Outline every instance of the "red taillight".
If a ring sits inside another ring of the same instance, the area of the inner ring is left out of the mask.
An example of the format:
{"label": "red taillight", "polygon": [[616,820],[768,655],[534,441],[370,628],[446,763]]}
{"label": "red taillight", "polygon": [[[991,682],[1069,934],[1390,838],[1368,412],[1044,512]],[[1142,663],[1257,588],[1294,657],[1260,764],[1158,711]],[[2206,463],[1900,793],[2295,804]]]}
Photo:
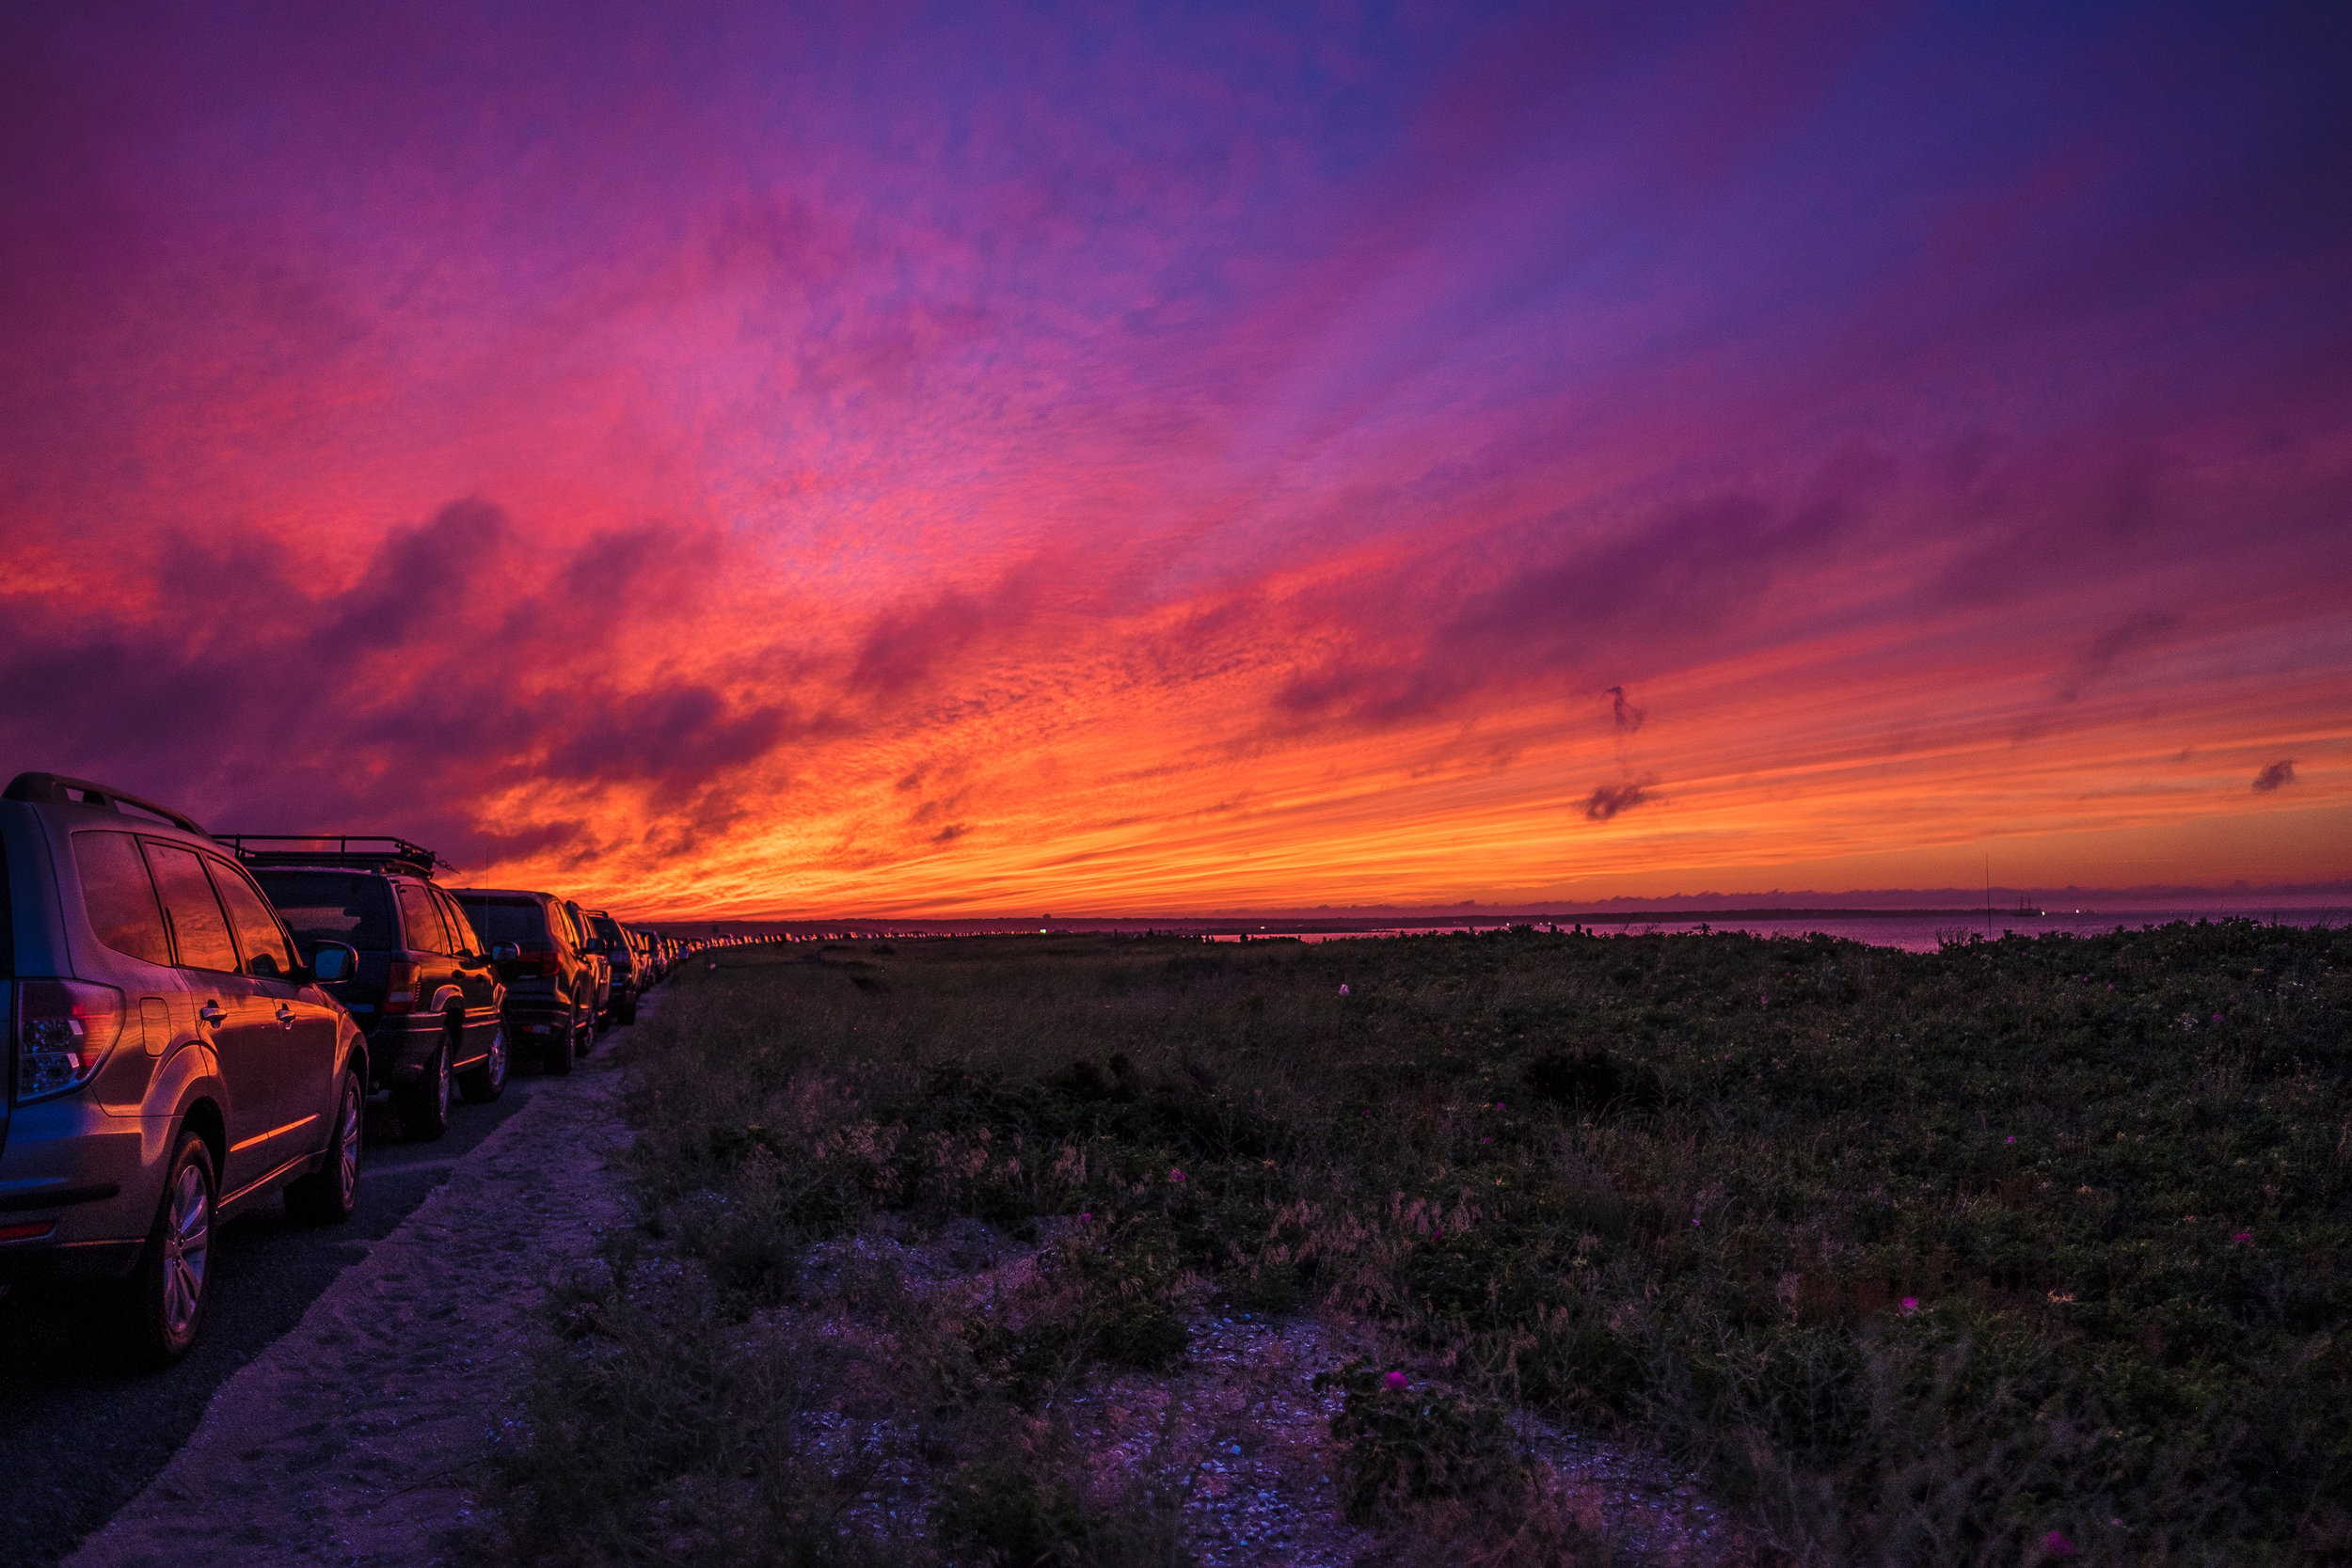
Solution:
{"label": "red taillight", "polygon": [[394,959],[389,965],[388,988],[382,1011],[387,1014],[402,1014],[413,1012],[417,1006],[419,966],[409,961]]}
{"label": "red taillight", "polygon": [[552,951],[521,951],[517,961],[523,966],[521,974],[552,978],[560,974],[559,955]]}
{"label": "red taillight", "polygon": [[56,1227],[56,1222],[39,1222],[0,1226],[0,1243],[21,1241],[41,1239],[52,1233]]}
{"label": "red taillight", "polygon": [[17,987],[17,1098],[23,1101],[75,1088],[92,1077],[119,1037],[126,1011],[122,993],[111,987],[77,981],[42,979],[20,981]]}

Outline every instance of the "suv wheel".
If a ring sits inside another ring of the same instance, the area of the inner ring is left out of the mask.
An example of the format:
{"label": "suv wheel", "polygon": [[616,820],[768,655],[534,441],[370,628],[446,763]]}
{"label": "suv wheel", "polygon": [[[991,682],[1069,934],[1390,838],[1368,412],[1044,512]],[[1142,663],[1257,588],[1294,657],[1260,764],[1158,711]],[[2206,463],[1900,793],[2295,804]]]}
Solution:
{"label": "suv wheel", "polygon": [[356,1208],[362,1139],[363,1096],[358,1074],[346,1070],[339,1088],[337,1117],[332,1139],[320,1170],[288,1184],[284,1196],[289,1217],[307,1223],[329,1224],[344,1222]]}
{"label": "suv wheel", "polygon": [[121,1299],[129,1354],[136,1366],[157,1370],[175,1363],[193,1345],[208,1297],[210,1241],[216,1197],[216,1179],[210,1151],[199,1135],[183,1130],[171,1161],[155,1221]]}
{"label": "suv wheel", "polygon": [[418,1083],[399,1090],[396,1103],[404,1133],[411,1141],[434,1141],[446,1134],[450,1121],[452,1076],[450,1045],[446,1037],[441,1038]]}
{"label": "suv wheel", "polygon": [[502,1022],[492,1037],[485,1061],[459,1077],[459,1087],[468,1102],[485,1103],[498,1100],[504,1090],[509,1066],[509,1054]]}

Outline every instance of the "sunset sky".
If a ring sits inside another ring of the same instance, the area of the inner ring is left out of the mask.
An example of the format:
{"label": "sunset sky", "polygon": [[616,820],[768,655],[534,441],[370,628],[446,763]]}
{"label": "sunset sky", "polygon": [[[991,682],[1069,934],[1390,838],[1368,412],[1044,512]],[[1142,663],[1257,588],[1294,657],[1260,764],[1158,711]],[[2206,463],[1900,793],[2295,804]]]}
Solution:
{"label": "sunset sky", "polygon": [[654,7],[11,7],[0,21],[0,768],[87,775],[175,803],[218,830],[395,832],[441,848],[471,881],[558,888],[631,915],[1166,911],[1964,885],[2303,882],[2352,877],[2352,24],[2344,7],[2149,6]]}

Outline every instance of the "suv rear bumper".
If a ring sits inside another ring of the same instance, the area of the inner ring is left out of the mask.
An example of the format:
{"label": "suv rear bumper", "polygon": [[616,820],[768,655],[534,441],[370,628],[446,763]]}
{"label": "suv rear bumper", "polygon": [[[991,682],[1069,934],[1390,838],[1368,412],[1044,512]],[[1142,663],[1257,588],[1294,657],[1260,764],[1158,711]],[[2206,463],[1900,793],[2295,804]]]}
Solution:
{"label": "suv rear bumper", "polygon": [[510,1040],[539,1039],[564,1035],[570,1026],[573,1011],[570,1002],[566,998],[516,997],[510,993],[502,1012]]}
{"label": "suv rear bumper", "polygon": [[366,1036],[372,1090],[410,1083],[420,1078],[435,1053],[449,1037],[448,1023],[439,1016],[425,1014],[379,1018]]}
{"label": "suv rear bumper", "polygon": [[0,1229],[45,1224],[46,1231],[0,1243],[0,1284],[29,1280],[119,1277],[135,1261],[154,1218],[172,1145],[173,1117],[113,1117],[76,1094],[14,1109],[4,1156],[0,1154]]}

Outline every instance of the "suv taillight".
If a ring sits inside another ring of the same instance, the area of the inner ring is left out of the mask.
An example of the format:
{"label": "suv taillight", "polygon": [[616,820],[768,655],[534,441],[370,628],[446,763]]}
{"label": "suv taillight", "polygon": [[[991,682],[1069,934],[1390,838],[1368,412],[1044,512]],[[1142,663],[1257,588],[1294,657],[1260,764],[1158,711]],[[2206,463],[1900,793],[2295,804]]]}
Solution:
{"label": "suv taillight", "polygon": [[415,1011],[418,1000],[419,965],[405,960],[394,959],[389,965],[388,989],[383,1007],[384,1014],[405,1014]]}
{"label": "suv taillight", "polygon": [[520,954],[520,962],[526,966],[524,973],[536,974],[541,977],[556,977],[561,974],[559,955],[552,951],[536,952],[525,951]]}
{"label": "suv taillight", "polygon": [[70,980],[40,979],[20,981],[16,988],[17,1098],[21,1102],[64,1092],[87,1083],[96,1072],[119,1037],[125,1014],[123,993],[111,987]]}

